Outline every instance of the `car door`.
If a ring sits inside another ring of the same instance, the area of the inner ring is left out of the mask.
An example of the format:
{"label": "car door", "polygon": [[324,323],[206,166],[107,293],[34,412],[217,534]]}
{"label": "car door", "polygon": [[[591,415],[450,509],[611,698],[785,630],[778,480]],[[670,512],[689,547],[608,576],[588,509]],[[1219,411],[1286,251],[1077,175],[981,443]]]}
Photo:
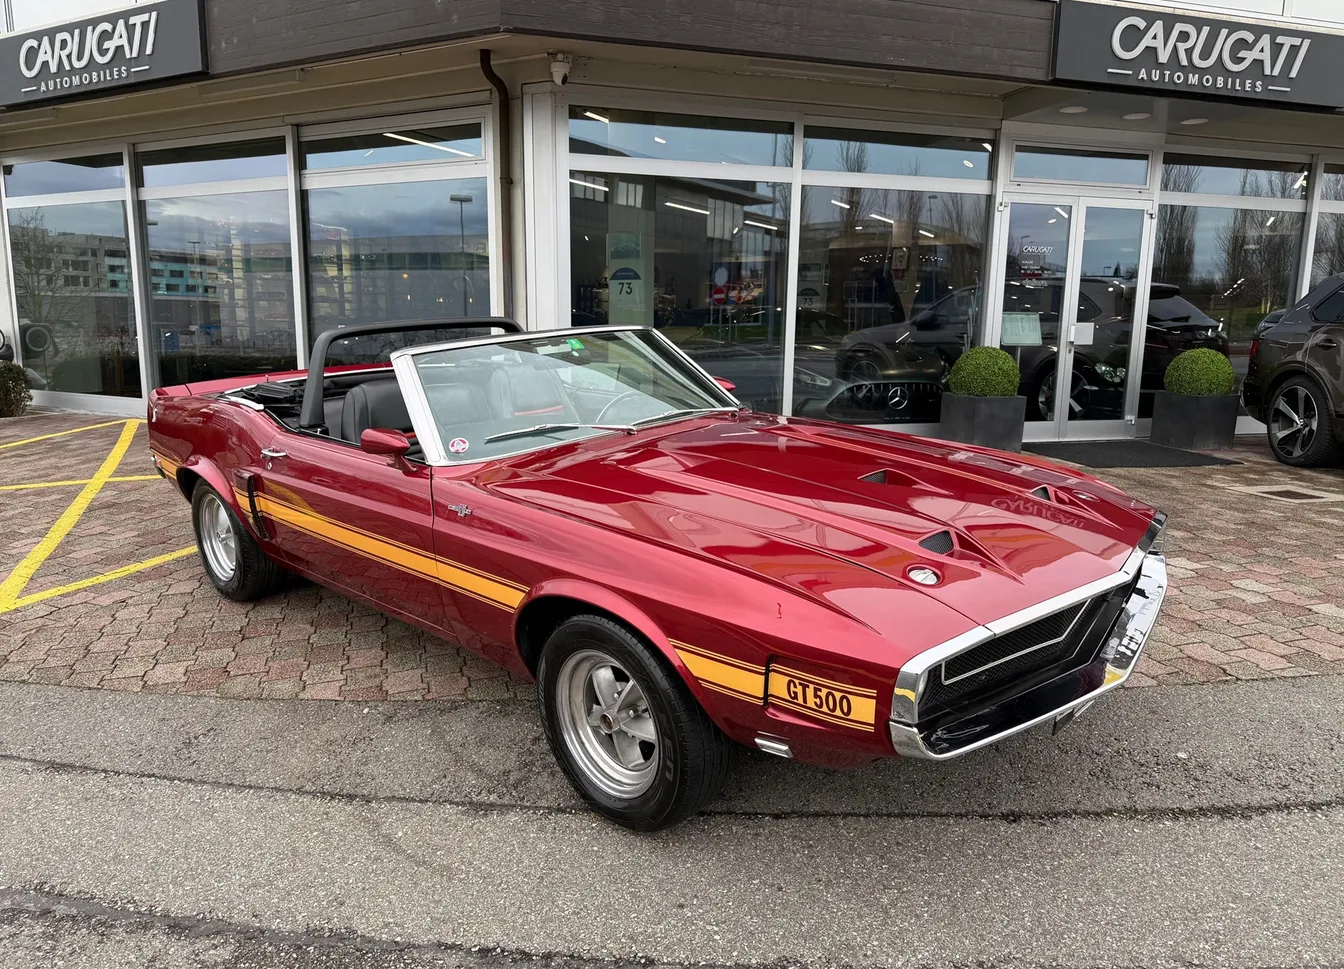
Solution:
{"label": "car door", "polygon": [[1308,366],[1322,382],[1336,409],[1341,406],[1341,392],[1344,388],[1344,288],[1327,297],[1311,310],[1311,322],[1303,349]]}
{"label": "car door", "polygon": [[286,550],[292,563],[324,584],[374,602],[383,610],[437,630],[445,629],[445,602],[434,556],[430,468],[412,461],[408,467],[391,466],[387,457],[367,454],[353,443],[314,434],[280,432],[263,454],[265,462],[258,475],[257,504],[263,523],[277,543]]}

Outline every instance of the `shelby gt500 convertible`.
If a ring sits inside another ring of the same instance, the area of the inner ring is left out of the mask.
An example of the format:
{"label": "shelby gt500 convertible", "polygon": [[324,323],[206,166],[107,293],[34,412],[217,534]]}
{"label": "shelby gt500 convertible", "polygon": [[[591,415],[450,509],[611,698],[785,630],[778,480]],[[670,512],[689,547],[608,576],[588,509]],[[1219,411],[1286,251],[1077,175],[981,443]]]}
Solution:
{"label": "shelby gt500 convertible", "polygon": [[353,325],[318,337],[308,370],[162,388],[150,398],[149,427],[155,463],[190,502],[203,567],[221,594],[241,601],[264,596],[295,572],[465,646],[538,683],[542,721],[556,758],[577,789],[597,811],[629,827],[654,830],[705,806],[724,781],[735,742],[830,767],[851,766],[894,755],[943,761],[1039,724],[1061,726],[1131,674],[1160,609],[1168,581],[1159,542],[1164,516],[1085,474],[1029,458],[882,431],[752,412],[655,330],[621,325],[526,333],[509,320]]}

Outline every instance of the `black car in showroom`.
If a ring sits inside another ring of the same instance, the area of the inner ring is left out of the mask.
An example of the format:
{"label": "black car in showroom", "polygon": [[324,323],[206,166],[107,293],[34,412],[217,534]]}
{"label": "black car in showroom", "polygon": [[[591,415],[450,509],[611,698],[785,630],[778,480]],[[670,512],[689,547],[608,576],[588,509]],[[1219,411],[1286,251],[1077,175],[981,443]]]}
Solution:
{"label": "black car in showroom", "polygon": [[1258,332],[1252,347],[1242,394],[1247,411],[1267,424],[1269,445],[1278,461],[1301,468],[1336,463],[1341,453],[1344,417],[1344,273],[1325,279],[1273,324]]}

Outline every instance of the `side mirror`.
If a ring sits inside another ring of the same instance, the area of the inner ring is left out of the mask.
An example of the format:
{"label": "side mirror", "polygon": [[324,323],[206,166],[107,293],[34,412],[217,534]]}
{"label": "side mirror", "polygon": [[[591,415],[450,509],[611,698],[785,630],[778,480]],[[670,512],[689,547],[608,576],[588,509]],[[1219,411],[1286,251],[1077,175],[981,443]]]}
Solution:
{"label": "side mirror", "polygon": [[405,455],[412,445],[404,433],[398,430],[381,428],[368,428],[361,433],[360,446],[365,453],[378,456],[385,456],[389,458],[388,465],[407,471],[413,470],[406,460]]}
{"label": "side mirror", "polygon": [[713,377],[716,383],[727,392],[732,393],[736,390],[736,386],[733,382],[721,377]]}

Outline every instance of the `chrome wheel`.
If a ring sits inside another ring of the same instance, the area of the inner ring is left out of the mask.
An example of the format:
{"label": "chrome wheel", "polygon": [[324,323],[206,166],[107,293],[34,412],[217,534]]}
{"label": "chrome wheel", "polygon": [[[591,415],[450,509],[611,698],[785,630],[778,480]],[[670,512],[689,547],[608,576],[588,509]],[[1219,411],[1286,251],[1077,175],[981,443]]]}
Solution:
{"label": "chrome wheel", "polygon": [[202,551],[209,567],[220,582],[229,582],[237,568],[237,539],[228,511],[218,496],[212,493],[200,501],[198,516],[198,532]]}
{"label": "chrome wheel", "polygon": [[604,652],[585,648],[568,657],[559,671],[555,691],[556,719],[565,744],[577,765],[593,784],[612,797],[630,799],[645,793],[655,781],[658,762],[658,733],[643,689],[625,668]]}
{"label": "chrome wheel", "polygon": [[1285,457],[1298,458],[1304,455],[1316,440],[1319,425],[1320,413],[1316,400],[1307,388],[1298,383],[1287,388],[1276,397],[1270,416],[1269,435],[1275,450]]}

